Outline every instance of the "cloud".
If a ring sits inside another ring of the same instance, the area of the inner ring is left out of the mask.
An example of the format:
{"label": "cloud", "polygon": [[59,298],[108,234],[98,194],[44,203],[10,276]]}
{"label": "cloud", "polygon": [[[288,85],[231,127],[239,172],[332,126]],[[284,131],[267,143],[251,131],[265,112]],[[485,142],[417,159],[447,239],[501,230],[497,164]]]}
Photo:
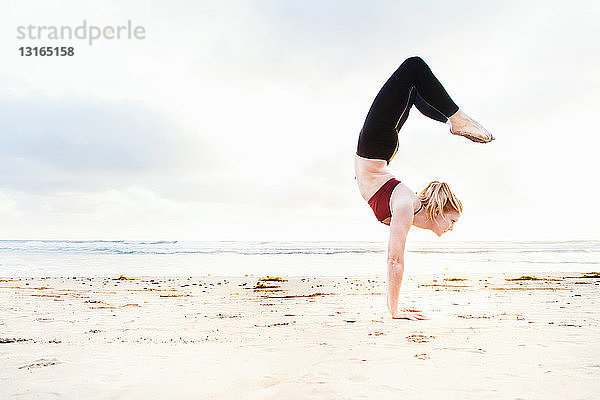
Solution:
{"label": "cloud", "polygon": [[[348,203],[348,189],[353,175],[351,162],[344,165],[339,162],[340,150],[325,151],[322,147],[316,156],[308,154],[297,167],[280,164],[287,172],[273,175],[273,165],[268,162],[272,157],[286,158],[285,153],[293,152],[283,141],[262,139],[263,147],[253,150],[244,161],[246,168],[231,159],[231,154],[246,152],[245,147],[226,137],[210,137],[205,133],[181,126],[159,110],[136,101],[115,101],[70,96],[53,98],[36,95],[27,97],[5,97],[0,100],[0,139],[4,144],[0,150],[0,188],[12,192],[17,191],[40,195],[27,201],[21,196],[16,208],[33,208],[52,203],[51,210],[57,210],[57,204],[68,204],[73,210],[90,209],[88,205],[77,207],[73,199],[47,202],[42,195],[62,195],[90,196],[96,193],[101,197],[109,190],[127,193],[133,187],[148,191],[162,199],[184,203],[228,204],[237,205],[247,204],[259,207],[294,208],[314,207],[337,208]],[[120,205],[128,209],[129,200]],[[228,133],[225,127],[220,134]]]}
{"label": "cloud", "polygon": [[113,101],[76,97],[56,97],[0,98],[0,139],[3,144],[0,148],[0,187],[37,193],[55,191],[91,191],[130,186],[135,180],[191,168],[197,173],[212,169],[219,161],[219,152],[214,143],[200,132],[186,129],[155,108],[134,101]]}

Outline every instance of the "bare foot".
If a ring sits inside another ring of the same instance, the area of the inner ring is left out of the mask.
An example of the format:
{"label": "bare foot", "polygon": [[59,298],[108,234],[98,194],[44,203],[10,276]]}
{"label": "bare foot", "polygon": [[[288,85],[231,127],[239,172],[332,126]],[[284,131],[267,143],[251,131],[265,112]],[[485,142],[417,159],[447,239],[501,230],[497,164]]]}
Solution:
{"label": "bare foot", "polygon": [[451,126],[450,131],[453,134],[465,137],[475,142],[482,143],[488,143],[495,139],[493,135],[484,128],[483,126],[459,109],[455,114],[451,116],[448,120]]}

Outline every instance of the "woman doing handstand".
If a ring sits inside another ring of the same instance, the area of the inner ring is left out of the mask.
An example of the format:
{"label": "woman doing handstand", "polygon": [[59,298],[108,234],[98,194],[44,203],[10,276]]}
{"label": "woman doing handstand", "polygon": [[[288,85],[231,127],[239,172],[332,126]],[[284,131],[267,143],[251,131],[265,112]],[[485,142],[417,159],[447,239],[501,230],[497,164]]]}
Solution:
{"label": "woman doing handstand", "polygon": [[415,105],[419,111],[429,118],[449,124],[451,134],[463,136],[477,143],[488,143],[494,140],[494,136],[458,108],[425,62],[419,57],[410,57],[403,62],[379,91],[368,113],[359,137],[355,161],[355,173],[360,193],[369,204],[380,222],[390,226],[387,260],[387,298],[388,308],[393,318],[426,319],[418,310],[397,307],[404,269],[404,253],[407,234],[411,226],[432,230],[438,237],[451,229],[462,213],[462,204],[445,182],[433,181],[418,195],[394,177],[387,167],[398,150],[398,133],[408,117],[410,108]]}

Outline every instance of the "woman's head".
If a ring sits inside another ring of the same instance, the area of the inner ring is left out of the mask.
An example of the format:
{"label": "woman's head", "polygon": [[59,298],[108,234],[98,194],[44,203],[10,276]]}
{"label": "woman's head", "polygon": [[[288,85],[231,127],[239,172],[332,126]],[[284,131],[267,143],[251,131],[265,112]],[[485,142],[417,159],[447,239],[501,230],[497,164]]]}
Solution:
{"label": "woman's head", "polygon": [[439,236],[449,230],[452,230],[454,224],[459,218],[462,211],[462,204],[450,188],[446,182],[432,181],[418,196],[424,208],[424,212],[427,218],[432,223],[431,230]]}

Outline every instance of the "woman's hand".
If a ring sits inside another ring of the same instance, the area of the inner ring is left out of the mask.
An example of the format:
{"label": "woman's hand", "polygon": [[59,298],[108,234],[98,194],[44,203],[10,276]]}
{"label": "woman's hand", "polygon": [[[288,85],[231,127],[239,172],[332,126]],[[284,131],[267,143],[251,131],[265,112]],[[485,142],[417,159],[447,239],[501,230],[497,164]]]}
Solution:
{"label": "woman's hand", "polygon": [[398,319],[421,320],[426,320],[430,319],[425,316],[426,315],[421,314],[421,310],[414,309],[410,308],[404,308],[399,310],[394,314],[392,316],[393,319]]}

